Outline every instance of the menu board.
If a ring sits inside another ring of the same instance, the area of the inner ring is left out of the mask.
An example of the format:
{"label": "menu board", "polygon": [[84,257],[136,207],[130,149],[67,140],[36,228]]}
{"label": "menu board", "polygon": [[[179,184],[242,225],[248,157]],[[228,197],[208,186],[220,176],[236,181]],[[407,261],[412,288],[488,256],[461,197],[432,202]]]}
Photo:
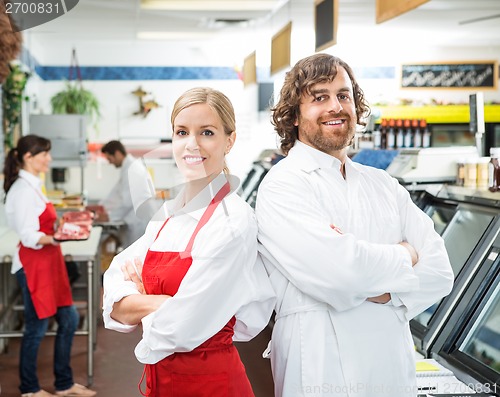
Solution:
{"label": "menu board", "polygon": [[401,68],[401,88],[444,88],[473,89],[489,89],[494,90],[497,88],[498,76],[498,65],[497,61],[470,61],[472,62],[438,63],[403,64]]}

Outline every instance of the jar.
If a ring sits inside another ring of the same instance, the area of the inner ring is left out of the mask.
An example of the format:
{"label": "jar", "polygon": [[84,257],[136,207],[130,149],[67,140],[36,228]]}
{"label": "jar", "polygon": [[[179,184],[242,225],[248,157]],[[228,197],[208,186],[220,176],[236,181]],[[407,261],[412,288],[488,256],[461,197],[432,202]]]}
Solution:
{"label": "jar", "polygon": [[457,161],[457,168],[456,179],[455,184],[458,186],[464,186],[465,166],[465,160],[461,159]]}
{"label": "jar", "polygon": [[477,159],[475,158],[469,158],[465,160],[464,171],[464,187],[476,189],[477,185]]}
{"label": "jar", "polygon": [[490,148],[490,161],[488,165],[488,184],[490,192],[496,192],[500,190],[500,148]]}
{"label": "jar", "polygon": [[489,186],[489,169],[490,157],[482,157],[478,159],[477,166],[477,188],[480,190],[488,190]]}

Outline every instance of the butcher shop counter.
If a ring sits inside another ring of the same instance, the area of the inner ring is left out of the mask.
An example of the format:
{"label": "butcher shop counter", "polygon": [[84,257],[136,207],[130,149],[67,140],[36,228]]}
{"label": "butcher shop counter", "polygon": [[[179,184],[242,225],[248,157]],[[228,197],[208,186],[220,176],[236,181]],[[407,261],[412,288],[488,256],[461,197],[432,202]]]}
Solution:
{"label": "butcher shop counter", "polygon": [[[87,240],[81,241],[74,241],[64,242],[60,244],[64,256],[66,260],[71,260],[79,264],[86,264],[86,282],[87,292],[86,297],[87,317],[82,329],[77,330],[76,335],[88,335],[87,349],[88,359],[88,384],[92,386],[94,371],[93,353],[96,344],[97,324],[97,319],[100,314],[100,264],[99,245],[102,232],[102,227],[98,226],[94,226],[91,231],[90,236]],[[11,262],[19,239],[16,233],[10,229],[1,230],[0,237],[0,253],[1,277],[0,284],[3,291],[12,290],[12,288],[6,288],[6,284],[16,282],[15,278],[10,273]],[[0,338],[21,337],[23,332],[17,331],[10,331],[0,327]],[[45,335],[55,335],[55,331],[48,331]],[[2,309],[7,306],[4,301]]]}

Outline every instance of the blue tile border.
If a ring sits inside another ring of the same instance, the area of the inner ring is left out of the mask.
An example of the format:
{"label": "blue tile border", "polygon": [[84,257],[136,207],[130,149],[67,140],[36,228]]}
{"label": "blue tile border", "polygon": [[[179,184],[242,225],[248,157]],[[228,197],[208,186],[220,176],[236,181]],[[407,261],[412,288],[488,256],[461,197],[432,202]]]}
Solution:
{"label": "blue tile border", "polygon": [[[80,71],[83,80],[107,81],[134,80],[237,80],[241,78],[235,67],[230,67],[164,66],[153,67],[149,66],[81,66]],[[24,46],[19,57],[21,61],[37,74],[42,80],[49,81],[69,80],[69,66],[42,66]],[[357,79],[394,79],[396,75],[396,68],[392,66],[377,66],[373,67],[355,67],[354,71]],[[258,67],[257,72],[259,82],[272,82],[269,69]],[[73,70],[73,80],[77,73]]]}
{"label": "blue tile border", "polygon": [[392,79],[396,78],[396,67],[392,66],[375,66],[371,67],[354,67],[354,72],[356,79]]}
{"label": "blue tile border", "polygon": [[[236,70],[231,67],[135,67],[110,66],[102,67],[100,66],[92,67],[80,66],[81,78],[84,80],[98,80],[102,81],[121,80],[236,80],[239,78]],[[69,78],[69,67],[57,66],[37,66],[35,69],[37,74],[44,80],[49,81],[55,81],[64,80]],[[73,78],[76,78],[76,71],[73,70]]]}

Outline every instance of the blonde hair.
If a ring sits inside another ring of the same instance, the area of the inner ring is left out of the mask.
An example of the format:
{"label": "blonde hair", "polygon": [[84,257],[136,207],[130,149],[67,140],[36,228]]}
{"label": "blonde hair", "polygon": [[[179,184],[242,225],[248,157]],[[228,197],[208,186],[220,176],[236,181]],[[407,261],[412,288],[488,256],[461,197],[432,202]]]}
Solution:
{"label": "blonde hair", "polygon": [[[207,87],[198,87],[187,90],[175,102],[171,115],[171,120],[172,130],[174,127],[174,120],[181,111],[195,104],[206,104],[217,114],[221,121],[226,135],[229,136],[236,130],[236,125],[234,109],[232,104],[228,97],[220,91]],[[225,163],[223,170],[226,175],[229,174],[229,169]]]}

